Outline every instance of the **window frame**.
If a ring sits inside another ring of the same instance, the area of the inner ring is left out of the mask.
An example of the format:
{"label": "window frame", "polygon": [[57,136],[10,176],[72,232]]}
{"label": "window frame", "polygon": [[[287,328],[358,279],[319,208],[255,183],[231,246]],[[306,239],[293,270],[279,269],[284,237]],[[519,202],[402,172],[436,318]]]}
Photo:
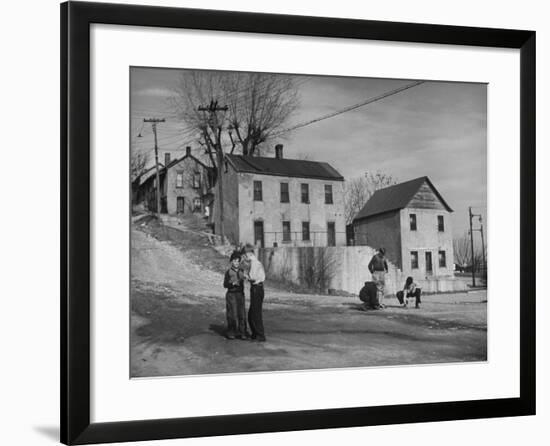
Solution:
{"label": "window frame", "polygon": [[[336,246],[337,241],[336,238],[337,234],[336,233],[336,222],[334,221],[327,221],[326,226],[327,242],[327,246]],[[329,235],[332,231],[333,237],[333,244],[329,244]],[[332,227],[332,230],[328,228]]]}
{"label": "window frame", "polygon": [[[302,221],[302,241],[311,241],[311,240],[310,221]],[[303,237],[306,233],[305,229],[307,228],[307,238]]]}
{"label": "window frame", "polygon": [[309,183],[301,183],[301,203],[308,204],[310,204]]}
{"label": "window frame", "polygon": [[201,185],[201,175],[199,171],[194,171],[193,174],[193,188],[196,189],[200,189]]}
{"label": "window frame", "polygon": [[[181,171],[176,171],[176,183],[175,181],[176,186],[174,186],[178,189],[183,189],[184,187],[184,172],[180,170]],[[179,181],[181,178],[181,184]]]}
{"label": "window frame", "polygon": [[419,258],[418,251],[416,250],[412,251],[411,249],[410,254],[410,264],[411,270],[419,269]]}
{"label": "window frame", "polygon": [[[415,213],[409,213],[409,227],[410,231],[417,231],[418,229],[417,218],[417,214]],[[413,223],[414,221],[414,225]]]}
{"label": "window frame", "polygon": [[438,232],[445,232],[445,225],[444,216],[442,215],[437,215],[437,222]]}
{"label": "window frame", "polygon": [[[282,223],[282,242],[287,243],[292,241],[291,230],[291,221],[289,220],[283,220]],[[288,231],[285,231],[285,226],[288,225]],[[287,235],[288,233],[288,238],[286,237]]]}
{"label": "window frame", "polygon": [[[330,205],[334,204],[333,191],[333,185],[331,184],[326,184],[324,185],[325,199],[325,204],[329,204]],[[330,200],[327,200],[327,197],[330,197]]]}
{"label": "window frame", "polygon": [[[446,251],[444,250],[438,250],[438,262],[439,268],[447,268],[446,257]],[[442,261],[443,259],[443,263],[442,265]],[[443,253],[443,257],[442,255]]]}
{"label": "window frame", "polygon": [[[280,202],[283,203],[290,203],[290,189],[289,182],[280,182]],[[286,186],[286,191],[282,191],[284,186]],[[286,200],[283,199],[283,197],[286,197]]]}
{"label": "window frame", "polygon": [[[263,201],[263,185],[261,180],[253,180],[253,201]],[[256,187],[259,185],[259,188]]]}

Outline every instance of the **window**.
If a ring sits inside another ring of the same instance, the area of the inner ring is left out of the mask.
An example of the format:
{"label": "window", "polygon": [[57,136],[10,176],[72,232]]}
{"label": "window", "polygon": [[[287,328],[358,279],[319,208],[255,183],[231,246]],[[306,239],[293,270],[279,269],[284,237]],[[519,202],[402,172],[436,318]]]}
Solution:
{"label": "window", "polygon": [[185,198],[180,196],[178,196],[177,199],[177,213],[184,213],[185,205]]}
{"label": "window", "polygon": [[325,204],[333,204],[333,198],[332,185],[326,185],[324,186],[325,192]]}
{"label": "window", "polygon": [[438,225],[438,231],[440,232],[444,232],[444,217],[440,215],[438,217],[437,215]]}
{"label": "window", "polygon": [[416,251],[411,251],[411,269],[418,269],[418,252]]}
{"label": "window", "polygon": [[417,229],[417,227],[416,214],[411,214],[409,215],[410,223],[410,230],[412,231],[416,231]]}
{"label": "window", "polygon": [[305,241],[309,241],[310,239],[310,223],[308,222],[302,222],[302,240]]}
{"label": "window", "polygon": [[444,268],[446,268],[446,252],[444,251],[439,251],[439,267]]}
{"label": "window", "polygon": [[201,211],[201,199],[197,197],[195,199],[194,197],[193,203],[194,211],[197,212]]}
{"label": "window", "polygon": [[199,189],[200,187],[200,173],[198,172],[194,172],[193,177],[193,186],[195,189]]}
{"label": "window", "polygon": [[183,172],[179,171],[176,174],[176,188],[183,188]]}
{"label": "window", "polygon": [[280,183],[280,202],[283,203],[287,203],[290,201],[289,198],[289,184],[287,183]]}
{"label": "window", "polygon": [[327,222],[327,246],[334,246],[336,245],[336,241],[335,236],[336,238],[335,227],[335,222]]}
{"label": "window", "polygon": [[309,184],[301,184],[301,202],[304,203],[309,203]]}
{"label": "window", "polygon": [[262,201],[262,182],[260,181],[254,181],[253,187],[253,191],[254,201]]}
{"label": "window", "polygon": [[291,240],[291,230],[290,221],[283,221],[283,242],[290,242]]}

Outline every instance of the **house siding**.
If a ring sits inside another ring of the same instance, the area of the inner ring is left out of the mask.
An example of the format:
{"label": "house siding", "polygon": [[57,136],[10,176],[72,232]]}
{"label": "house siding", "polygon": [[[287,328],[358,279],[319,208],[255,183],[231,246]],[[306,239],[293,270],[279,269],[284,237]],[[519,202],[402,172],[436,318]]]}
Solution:
{"label": "house siding", "polygon": [[[279,246],[327,246],[327,222],[335,222],[335,246],[342,246],[346,244],[345,223],[343,205],[344,182],[303,178],[295,178],[258,174],[238,173],[238,182],[239,241],[243,243],[254,243],[254,221],[263,221],[265,246],[272,247],[275,243]],[[262,201],[254,201],[253,192],[253,181],[262,181]],[[283,221],[290,221],[291,229],[291,242],[282,242]],[[281,203],[280,194],[282,182],[289,183],[289,203]],[[305,221],[310,222],[310,241],[302,241],[302,225]],[[304,183],[309,185],[309,204],[301,202],[301,186]],[[325,204],[325,186],[328,184],[332,185],[333,197],[333,204]]]}
{"label": "house siding", "polygon": [[[238,173],[228,164],[228,171],[222,174],[223,201],[224,209],[224,234],[232,244],[237,244],[239,241],[239,214]],[[214,230],[218,235],[220,231],[219,206],[218,193],[219,191],[217,185],[214,188],[214,202],[212,211],[214,218]]]}
{"label": "house siding", "polygon": [[417,209],[426,209],[447,210],[446,208],[437,196],[429,185],[427,181],[425,181],[413,197],[409,202],[407,207]]}
{"label": "house siding", "polygon": [[[438,276],[453,276],[453,268],[454,254],[452,242],[452,224],[449,211],[443,209],[407,208],[400,211],[401,225],[402,255],[403,260],[402,265],[403,272],[419,280]],[[432,252],[432,260],[433,270],[432,274],[428,274],[426,270],[426,251]],[[411,269],[411,251],[418,251],[418,269]],[[417,230],[412,232],[410,229],[409,218],[410,214],[416,214]],[[446,267],[439,267],[439,251],[445,251],[446,259]],[[444,231],[440,232],[438,229],[438,215],[444,216]]]}
{"label": "house siding", "polygon": [[402,264],[401,231],[401,220],[400,211],[393,211],[360,220],[354,223],[355,241],[355,245],[366,245],[377,248],[383,247],[386,251],[386,257],[393,263],[400,268]]}

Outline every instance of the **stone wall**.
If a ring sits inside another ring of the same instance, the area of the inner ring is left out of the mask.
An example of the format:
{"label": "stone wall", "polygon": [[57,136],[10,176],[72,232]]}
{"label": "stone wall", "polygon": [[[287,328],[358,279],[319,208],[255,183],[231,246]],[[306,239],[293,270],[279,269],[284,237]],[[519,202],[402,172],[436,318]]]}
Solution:
{"label": "stone wall", "polygon": [[[195,198],[200,200],[203,192],[202,187],[207,180],[205,169],[190,157],[186,157],[168,169],[163,186],[163,196],[166,197],[166,209],[169,214],[174,215],[178,213],[177,204],[178,197],[184,197],[184,214],[203,211],[202,199],[200,209],[195,210],[194,203]],[[193,180],[196,172],[200,176],[199,187],[195,189]],[[178,174],[182,174],[182,183],[178,186],[177,180]]]}

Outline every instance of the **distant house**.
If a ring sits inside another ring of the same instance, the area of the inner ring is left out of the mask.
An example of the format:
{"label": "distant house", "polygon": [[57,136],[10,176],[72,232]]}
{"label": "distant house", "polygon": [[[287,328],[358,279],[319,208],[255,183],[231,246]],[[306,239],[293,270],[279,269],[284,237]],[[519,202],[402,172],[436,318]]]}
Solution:
{"label": "distant house", "polygon": [[[186,147],[186,153],[183,157],[170,161],[170,153],[165,153],[165,166],[161,168],[159,174],[161,186],[161,213],[173,214],[203,213],[206,206],[211,206],[213,198],[211,191],[214,178],[214,170],[191,154],[191,147]],[[156,211],[156,171],[154,166],[143,175],[143,179],[139,187],[137,197],[138,202],[143,201],[146,208],[151,211]]]}
{"label": "distant house", "polygon": [[[224,213],[224,233],[234,243],[251,243],[260,247],[285,246],[341,246],[346,244],[345,224],[343,204],[343,186],[344,178],[329,163],[283,158],[283,146],[277,144],[275,158],[227,155],[222,178]],[[221,224],[217,205],[213,208],[214,216],[214,229],[217,233]]]}
{"label": "distant house", "polygon": [[[140,174],[132,183],[132,203],[135,207],[137,205],[147,209],[150,197],[152,195],[154,196],[156,184],[156,178],[155,180],[156,170],[155,165],[153,165]],[[158,163],[160,173],[164,170],[164,164]]]}
{"label": "distant house", "polygon": [[451,219],[450,215],[453,211],[431,182],[428,177],[422,177],[376,191],[353,220],[356,244],[368,245],[375,248],[384,247],[386,251],[386,256],[407,275],[411,275],[419,280],[453,275],[454,257],[453,252]]}

